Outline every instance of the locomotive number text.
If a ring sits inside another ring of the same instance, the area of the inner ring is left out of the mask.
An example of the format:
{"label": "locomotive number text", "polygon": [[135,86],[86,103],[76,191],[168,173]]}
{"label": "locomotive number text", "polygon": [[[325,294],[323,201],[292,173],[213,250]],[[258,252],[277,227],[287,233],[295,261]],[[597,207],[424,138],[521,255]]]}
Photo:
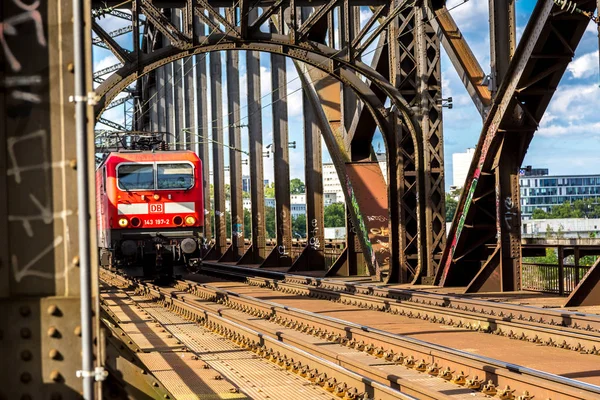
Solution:
{"label": "locomotive number text", "polygon": [[172,222],[168,219],[165,219],[158,218],[154,219],[145,219],[144,221],[144,225],[149,226],[153,226],[168,225]]}

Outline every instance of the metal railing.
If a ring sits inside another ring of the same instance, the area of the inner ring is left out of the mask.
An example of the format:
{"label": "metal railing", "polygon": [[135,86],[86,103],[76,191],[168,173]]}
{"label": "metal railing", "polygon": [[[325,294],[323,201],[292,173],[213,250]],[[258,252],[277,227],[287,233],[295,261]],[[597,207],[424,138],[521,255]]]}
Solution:
{"label": "metal railing", "polygon": [[578,266],[567,264],[560,266],[556,264],[532,263],[522,263],[521,283],[523,290],[527,290],[554,293],[562,295],[571,293],[583,277],[591,267],[589,266]]}

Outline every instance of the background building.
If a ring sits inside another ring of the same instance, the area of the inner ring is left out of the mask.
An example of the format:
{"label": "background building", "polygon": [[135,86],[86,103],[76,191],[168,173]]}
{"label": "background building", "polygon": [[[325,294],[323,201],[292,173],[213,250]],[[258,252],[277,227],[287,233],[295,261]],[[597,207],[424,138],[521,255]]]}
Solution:
{"label": "background building", "polygon": [[475,148],[469,148],[463,153],[452,153],[452,175],[453,179],[452,181],[451,190],[455,190],[463,187],[475,152]]}
{"label": "background building", "polygon": [[[548,169],[532,169],[530,173],[524,172],[520,178],[520,190],[522,219],[530,219],[534,209],[539,208],[547,212],[554,206],[567,202],[571,203],[578,200],[584,200],[591,199],[595,202],[600,202],[600,175],[547,175]],[[534,175],[533,170],[538,174],[545,174],[543,175]]]}
{"label": "background building", "polygon": [[542,237],[546,236],[553,237],[559,235],[565,238],[580,238],[597,237],[600,233],[600,218],[594,218],[588,219],[584,218],[566,218],[562,219],[539,219],[523,221],[522,226],[522,235],[525,237]]}

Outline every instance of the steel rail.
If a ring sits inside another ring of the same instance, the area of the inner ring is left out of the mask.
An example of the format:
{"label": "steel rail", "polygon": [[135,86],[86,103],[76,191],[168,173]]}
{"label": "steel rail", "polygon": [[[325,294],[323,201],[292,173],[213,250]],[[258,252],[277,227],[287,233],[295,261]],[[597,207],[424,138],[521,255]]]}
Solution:
{"label": "steel rail", "polygon": [[329,300],[380,311],[457,327],[504,336],[513,339],[532,342],[579,352],[600,355],[600,334],[591,329],[587,330],[565,327],[559,324],[549,324],[532,316],[528,318],[519,317],[493,309],[498,303],[488,302],[488,306],[493,308],[487,313],[474,307],[453,308],[422,299],[422,301],[411,301],[374,294],[371,286],[349,285],[345,282],[321,281],[316,286],[313,278],[305,277],[287,277],[283,280],[260,277],[250,277],[236,272],[231,273],[203,267],[203,271],[217,275],[232,274],[237,278],[244,279],[250,284],[290,293]]}
{"label": "steel rail", "polygon": [[137,294],[158,302],[165,307],[189,320],[200,323],[209,329],[262,356],[300,375],[332,392],[337,396],[348,400],[363,398],[415,400],[416,398],[400,392],[357,373],[351,371],[325,359],[315,356],[301,349],[282,342],[270,336],[234,322],[227,318],[206,310],[182,298],[167,292],[161,287],[146,285],[104,270],[100,274],[100,278],[107,284],[136,291]]}
{"label": "steel rail", "polygon": [[[403,354],[403,360],[432,360],[421,367],[422,371],[430,374],[433,369],[438,370],[437,375],[461,370],[450,378],[463,384],[467,383],[462,371],[472,376],[476,375],[485,378],[479,385],[485,381],[494,380],[495,387],[502,386],[522,390],[537,398],[554,398],[558,394],[574,399],[597,398],[600,394],[600,387],[560,376],[481,356],[403,336],[394,334],[377,329],[325,316],[236,293],[231,291],[189,281],[182,281],[175,287],[209,299],[213,293],[212,300],[260,317],[267,315],[272,319],[283,321],[283,325],[287,327],[294,324],[293,319],[310,321],[320,327],[311,326],[316,336],[349,337],[368,352],[395,354]],[[307,325],[297,325],[306,330]]]}
{"label": "steel rail", "polygon": [[432,293],[423,291],[391,288],[368,283],[355,283],[327,278],[319,278],[268,271],[229,265],[219,265],[218,269],[202,265],[202,271],[214,271],[232,276],[237,276],[241,278],[256,277],[268,278],[289,283],[303,284],[343,293],[369,295],[377,297],[419,304],[425,304],[442,308],[469,311],[488,315],[501,317],[505,320],[534,321],[545,325],[570,327],[577,330],[600,332],[600,315],[574,311],[545,308],[513,304],[487,300],[475,299],[464,296]]}

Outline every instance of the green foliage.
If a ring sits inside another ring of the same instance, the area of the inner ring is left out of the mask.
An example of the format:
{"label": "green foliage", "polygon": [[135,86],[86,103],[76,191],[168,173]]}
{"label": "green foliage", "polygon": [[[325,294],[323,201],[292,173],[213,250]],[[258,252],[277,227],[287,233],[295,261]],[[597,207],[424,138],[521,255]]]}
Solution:
{"label": "green foliage", "polygon": [[294,238],[298,238],[299,236],[303,238],[307,237],[306,236],[306,215],[302,214],[292,220],[292,234]]}
{"label": "green foliage", "polygon": [[275,196],[275,187],[274,183],[270,183],[270,184],[265,186],[264,189],[264,197],[267,198],[274,198]]}
{"label": "green foliage", "polygon": [[330,227],[345,227],[345,214],[346,216],[345,208],[343,203],[334,203],[325,207],[324,212],[324,226],[329,228]]}
{"label": "green foliage", "polygon": [[265,207],[265,219],[266,237],[269,238],[275,238],[276,236],[275,213],[275,208],[273,207]]}
{"label": "green foliage", "polygon": [[446,196],[445,202],[446,206],[446,222],[452,222],[454,216],[456,212],[458,203],[457,200],[454,199],[452,195],[447,193]]}
{"label": "green foliage", "polygon": [[290,193],[293,194],[300,194],[305,192],[305,184],[299,178],[295,178],[290,181]]}
{"label": "green foliage", "polygon": [[245,209],[244,210],[244,237],[250,239],[251,239],[252,235],[251,234],[251,214],[249,210]]}
{"label": "green foliage", "polygon": [[546,212],[540,209],[534,209],[532,216],[533,219],[542,219],[547,218],[547,219],[570,218],[600,218],[600,198],[595,199],[577,200],[571,203],[567,202],[559,205],[553,206],[550,212]]}

